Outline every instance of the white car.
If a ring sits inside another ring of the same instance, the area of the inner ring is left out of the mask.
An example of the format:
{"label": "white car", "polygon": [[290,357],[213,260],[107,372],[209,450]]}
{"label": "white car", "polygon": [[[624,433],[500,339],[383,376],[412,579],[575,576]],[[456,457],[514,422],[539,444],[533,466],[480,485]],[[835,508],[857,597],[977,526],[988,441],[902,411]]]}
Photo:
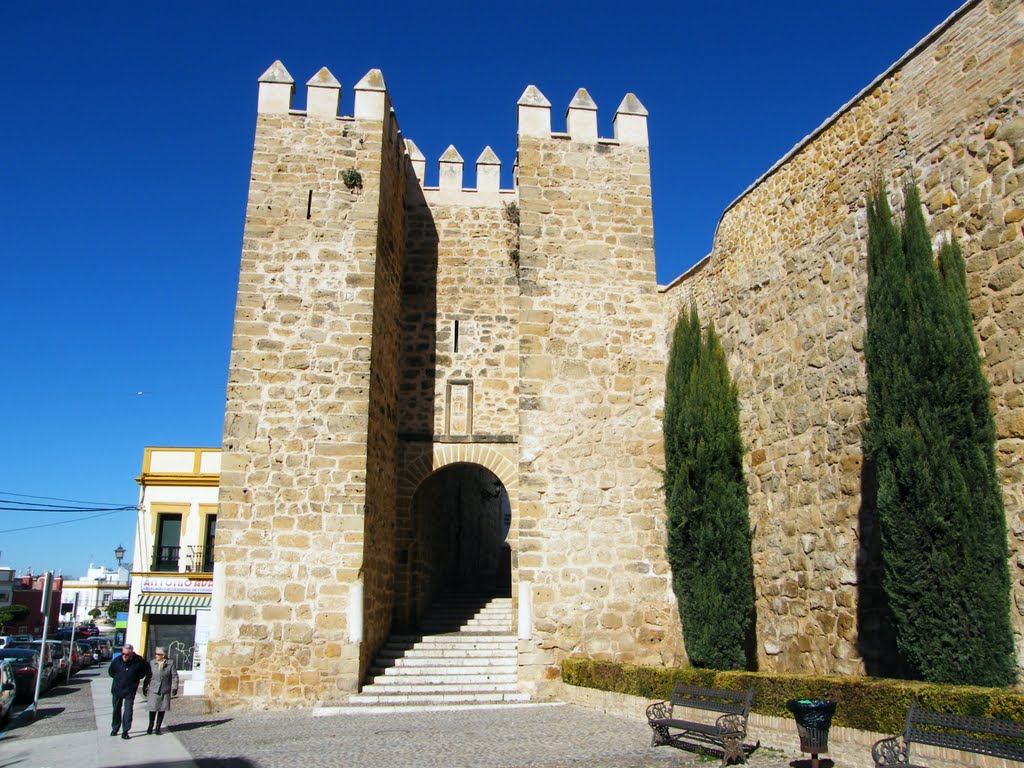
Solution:
{"label": "white car", "polygon": [[14,671],[9,661],[5,659],[0,659],[0,725],[6,723],[10,716],[11,711],[13,707],[16,695],[16,681]]}

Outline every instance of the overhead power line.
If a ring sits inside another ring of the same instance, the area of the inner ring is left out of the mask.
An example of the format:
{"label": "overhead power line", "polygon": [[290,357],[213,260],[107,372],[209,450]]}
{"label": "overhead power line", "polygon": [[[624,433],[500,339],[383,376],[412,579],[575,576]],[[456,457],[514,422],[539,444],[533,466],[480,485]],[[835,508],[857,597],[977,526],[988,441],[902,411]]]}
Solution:
{"label": "overhead power line", "polygon": [[[91,513],[86,515],[69,519],[0,530],[0,533],[10,533],[81,522],[117,513],[137,510],[137,504],[118,504],[107,502],[96,502],[0,491],[0,512],[19,512],[34,516],[43,513],[72,514]],[[39,499],[48,501],[65,502],[62,504],[49,504],[21,500],[24,499]]]}
{"label": "overhead power line", "polygon": [[123,508],[106,511],[101,513],[73,519],[16,528],[0,530],[0,533],[8,533],[50,527],[78,522],[106,516],[117,512],[136,508],[133,507],[129,508]]}
{"label": "overhead power line", "polygon": [[4,506],[9,501],[0,499],[0,511],[17,511],[31,513],[66,513],[89,512],[109,512],[133,510],[137,509],[137,505],[125,505],[114,507],[72,507],[50,508],[38,509],[40,508],[29,508],[18,506]]}
{"label": "overhead power line", "polygon": [[76,499],[70,499],[37,495],[33,495],[10,492],[0,490],[0,496],[10,496],[14,497],[66,502],[71,504],[92,505],[103,507],[111,507],[116,506],[120,503],[110,502],[99,502],[87,501]]}

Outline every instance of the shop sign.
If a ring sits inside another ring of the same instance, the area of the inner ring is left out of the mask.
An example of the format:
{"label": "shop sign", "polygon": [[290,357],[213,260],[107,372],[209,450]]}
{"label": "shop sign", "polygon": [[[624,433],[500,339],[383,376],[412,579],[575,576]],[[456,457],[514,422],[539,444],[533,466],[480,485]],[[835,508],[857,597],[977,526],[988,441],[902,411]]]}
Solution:
{"label": "shop sign", "polygon": [[165,577],[145,577],[141,588],[142,592],[170,592],[182,594],[212,594],[213,581],[209,579],[196,579]]}

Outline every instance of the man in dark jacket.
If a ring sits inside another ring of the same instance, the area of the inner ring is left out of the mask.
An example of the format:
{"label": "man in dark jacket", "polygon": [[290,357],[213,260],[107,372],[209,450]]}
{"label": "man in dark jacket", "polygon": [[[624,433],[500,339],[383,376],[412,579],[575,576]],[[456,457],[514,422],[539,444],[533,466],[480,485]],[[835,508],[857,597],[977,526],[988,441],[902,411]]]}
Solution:
{"label": "man in dark jacket", "polygon": [[133,711],[134,699],[141,681],[148,685],[151,675],[150,665],[135,653],[132,644],[125,644],[120,655],[115,657],[108,666],[108,673],[113,679],[111,688],[113,707],[111,736],[116,736],[120,728],[122,739],[128,739],[133,719]]}

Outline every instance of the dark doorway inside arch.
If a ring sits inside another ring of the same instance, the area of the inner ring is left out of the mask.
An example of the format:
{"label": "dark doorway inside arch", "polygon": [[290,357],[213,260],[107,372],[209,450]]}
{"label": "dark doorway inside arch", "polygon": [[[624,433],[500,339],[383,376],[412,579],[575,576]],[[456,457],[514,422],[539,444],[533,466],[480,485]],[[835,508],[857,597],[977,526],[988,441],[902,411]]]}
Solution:
{"label": "dark doorway inside arch", "polygon": [[407,583],[398,592],[408,594],[409,602],[404,611],[399,608],[399,623],[411,629],[419,626],[433,604],[443,595],[461,594],[483,599],[509,596],[511,585],[511,557],[506,539],[511,521],[511,506],[505,487],[490,470],[476,464],[455,464],[440,469],[425,480],[413,496],[411,514],[411,540],[404,558]]}

